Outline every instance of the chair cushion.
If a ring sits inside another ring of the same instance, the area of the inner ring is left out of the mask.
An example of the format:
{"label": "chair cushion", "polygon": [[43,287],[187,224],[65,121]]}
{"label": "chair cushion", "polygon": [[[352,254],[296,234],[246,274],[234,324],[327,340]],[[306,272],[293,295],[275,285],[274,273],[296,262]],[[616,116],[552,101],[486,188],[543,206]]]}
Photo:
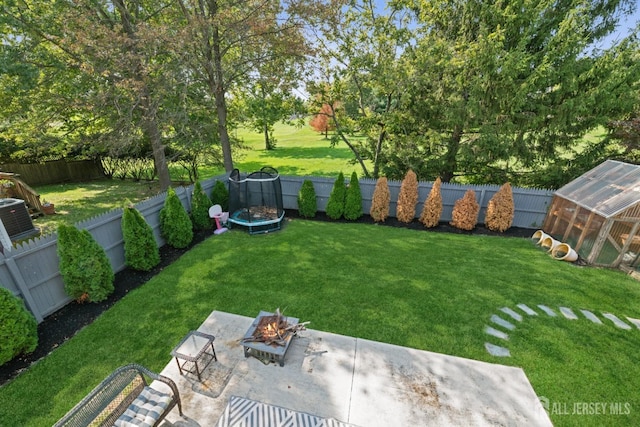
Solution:
{"label": "chair cushion", "polygon": [[147,386],[143,390],[127,409],[123,415],[115,422],[115,427],[153,426],[156,422],[169,406],[172,400],[171,396],[153,389]]}

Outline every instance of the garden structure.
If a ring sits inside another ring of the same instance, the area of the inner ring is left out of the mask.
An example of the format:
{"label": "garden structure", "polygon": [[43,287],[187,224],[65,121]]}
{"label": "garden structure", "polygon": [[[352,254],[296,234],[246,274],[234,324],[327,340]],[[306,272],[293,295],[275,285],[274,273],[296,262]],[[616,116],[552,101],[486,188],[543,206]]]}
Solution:
{"label": "garden structure", "polygon": [[281,222],[284,217],[281,183],[279,173],[274,168],[264,167],[257,171],[245,176],[234,168],[229,177],[229,217],[228,222],[231,226],[236,225],[246,227],[250,234],[263,233],[280,229]]}
{"label": "garden structure", "polygon": [[628,164],[620,161],[607,160],[556,191],[545,220],[543,230],[556,239],[569,245],[589,264],[597,266],[618,267],[625,269],[635,269],[640,260],[640,166]]}

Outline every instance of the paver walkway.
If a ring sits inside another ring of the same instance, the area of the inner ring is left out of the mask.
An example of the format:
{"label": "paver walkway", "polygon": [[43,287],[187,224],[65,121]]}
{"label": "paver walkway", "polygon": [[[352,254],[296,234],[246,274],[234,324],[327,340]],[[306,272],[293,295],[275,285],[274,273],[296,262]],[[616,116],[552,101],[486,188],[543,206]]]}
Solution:
{"label": "paver walkway", "polygon": [[[512,321],[508,321],[496,314],[492,314],[490,317],[491,326],[485,326],[485,333],[491,337],[490,339],[499,339],[500,343],[490,342],[485,342],[485,348],[491,355],[499,357],[510,357],[512,352],[507,348],[505,342],[509,340],[509,333],[515,330],[516,326]],[[542,304],[536,305],[541,313],[536,311],[525,304],[521,303],[516,305],[516,310],[509,307],[503,307],[499,309],[501,313],[509,316],[513,321],[520,322],[528,316],[537,316],[541,314],[551,317],[559,317],[554,308]],[[601,313],[603,318],[609,320],[608,324],[612,324],[620,329],[629,330],[633,329],[633,327],[617,316],[610,313]],[[565,319],[572,320],[580,320],[580,318],[572,308],[562,306],[557,309]],[[594,324],[603,325],[605,324],[598,316],[591,311],[584,309],[577,311]],[[626,317],[626,320],[640,330],[640,319]]]}

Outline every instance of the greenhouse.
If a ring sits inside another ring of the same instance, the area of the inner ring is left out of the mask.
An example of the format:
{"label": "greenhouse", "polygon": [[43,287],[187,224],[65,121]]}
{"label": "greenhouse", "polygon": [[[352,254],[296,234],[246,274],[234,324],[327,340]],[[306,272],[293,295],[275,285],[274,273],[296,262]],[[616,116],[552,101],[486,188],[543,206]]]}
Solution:
{"label": "greenhouse", "polygon": [[558,240],[569,245],[589,264],[598,266],[631,268],[635,269],[638,264],[640,251],[640,166],[625,163],[618,161],[608,160],[559,189],[555,193],[543,227],[544,231]]}

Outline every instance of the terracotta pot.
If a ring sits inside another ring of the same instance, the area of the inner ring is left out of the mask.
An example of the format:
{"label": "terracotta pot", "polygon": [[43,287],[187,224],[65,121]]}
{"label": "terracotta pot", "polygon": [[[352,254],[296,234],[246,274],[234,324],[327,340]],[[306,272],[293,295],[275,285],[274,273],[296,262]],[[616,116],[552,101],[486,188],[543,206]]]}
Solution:
{"label": "terracotta pot", "polygon": [[50,203],[52,204],[43,205],[42,208],[43,211],[45,215],[51,215],[55,214],[55,208],[54,204]]}

